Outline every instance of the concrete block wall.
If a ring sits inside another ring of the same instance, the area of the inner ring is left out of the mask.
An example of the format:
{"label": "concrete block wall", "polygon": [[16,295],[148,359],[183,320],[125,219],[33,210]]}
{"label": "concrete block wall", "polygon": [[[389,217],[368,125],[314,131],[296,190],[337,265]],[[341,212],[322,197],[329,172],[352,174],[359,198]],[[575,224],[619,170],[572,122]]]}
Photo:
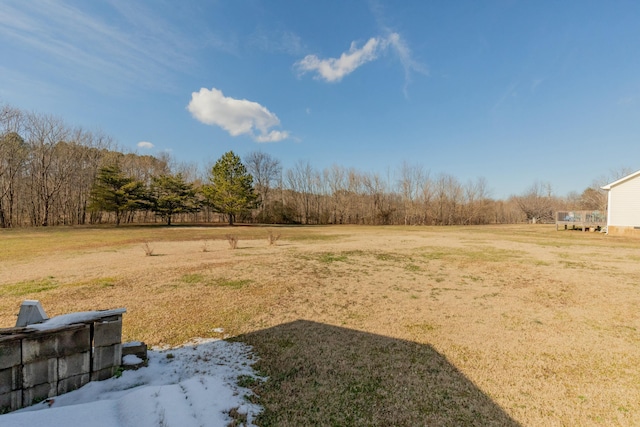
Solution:
{"label": "concrete block wall", "polygon": [[91,378],[93,381],[106,379],[112,377],[120,366],[122,358],[122,346],[121,342],[122,324],[122,320],[121,316],[113,316],[111,317],[102,319],[94,323],[94,347]]}
{"label": "concrete block wall", "polygon": [[50,330],[36,331],[25,328],[16,329],[16,333],[5,333],[0,336],[0,412],[12,411],[60,394],[74,390],[93,380],[102,380],[112,377],[121,365],[122,346],[121,341],[122,315],[99,319],[91,322],[69,325]]}
{"label": "concrete block wall", "polygon": [[21,343],[22,335],[15,335],[6,337],[0,337],[0,411],[14,410],[22,407],[22,377],[21,354],[22,356]]}

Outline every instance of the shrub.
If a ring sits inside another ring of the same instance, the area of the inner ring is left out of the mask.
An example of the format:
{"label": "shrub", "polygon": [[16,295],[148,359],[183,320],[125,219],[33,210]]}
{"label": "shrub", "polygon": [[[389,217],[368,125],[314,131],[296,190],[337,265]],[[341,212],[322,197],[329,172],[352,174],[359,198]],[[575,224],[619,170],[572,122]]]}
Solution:
{"label": "shrub", "polygon": [[238,240],[239,240],[237,235],[227,234],[226,237],[231,249],[235,249],[237,248]]}

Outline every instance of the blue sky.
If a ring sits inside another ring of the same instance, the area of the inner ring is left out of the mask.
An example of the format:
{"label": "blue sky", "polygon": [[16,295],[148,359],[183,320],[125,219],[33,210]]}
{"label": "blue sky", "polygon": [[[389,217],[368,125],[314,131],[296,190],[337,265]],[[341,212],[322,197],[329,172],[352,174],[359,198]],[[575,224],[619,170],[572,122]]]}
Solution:
{"label": "blue sky", "polygon": [[433,175],[449,173],[463,182],[484,176],[494,198],[522,193],[536,181],[548,181],[559,196],[588,187],[593,180],[623,167],[638,170],[640,161],[640,1],[533,1],[499,0],[473,1],[327,0],[144,1],[128,0],[2,0],[0,7],[0,103],[59,116],[69,124],[110,134],[123,149],[151,154],[169,151],[177,161],[195,162],[204,168],[230,149],[241,156],[258,149],[278,158],[286,169],[306,160],[319,170],[335,164],[390,176],[404,162],[421,165]]}

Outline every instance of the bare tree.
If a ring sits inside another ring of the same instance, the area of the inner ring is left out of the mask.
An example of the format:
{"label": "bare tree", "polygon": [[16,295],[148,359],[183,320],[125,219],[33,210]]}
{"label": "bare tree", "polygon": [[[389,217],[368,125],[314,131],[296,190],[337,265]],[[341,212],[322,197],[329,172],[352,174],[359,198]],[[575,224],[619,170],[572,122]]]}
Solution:
{"label": "bare tree", "polygon": [[420,221],[420,206],[418,206],[418,201],[424,187],[424,183],[428,178],[428,172],[425,172],[422,166],[418,164],[413,165],[406,162],[403,162],[399,169],[398,189],[402,198],[404,217],[404,225],[415,224]]}
{"label": "bare tree", "polygon": [[554,199],[551,184],[547,182],[543,182],[535,181],[521,196],[515,197],[515,200],[521,210],[526,215],[526,220],[533,223],[553,221],[555,205],[557,201]]}
{"label": "bare tree", "polygon": [[469,181],[464,187],[464,199],[463,215],[461,219],[461,224],[482,224],[490,222],[492,216],[488,210],[490,201],[488,196],[487,183],[486,179],[484,177],[480,177],[473,181]]}
{"label": "bare tree", "polygon": [[393,202],[393,195],[391,191],[389,181],[383,179],[379,174],[364,175],[362,178],[363,185],[366,190],[370,203],[370,214],[366,223],[387,225],[394,223],[393,216],[397,209]]}
{"label": "bare tree", "polygon": [[260,198],[260,211],[259,220],[265,222],[270,222],[268,212],[270,201],[271,189],[278,185],[282,174],[282,168],[279,160],[273,157],[269,154],[261,151],[255,151],[248,154],[244,162],[249,172],[253,177],[254,181],[254,186]]}
{"label": "bare tree", "polygon": [[330,205],[330,211],[331,213],[330,222],[336,224],[342,224],[346,222],[345,214],[348,207],[350,194],[347,190],[347,177],[348,173],[344,167],[338,165],[334,165],[323,171],[323,177],[329,188],[331,200]]}
{"label": "bare tree", "polygon": [[28,171],[30,180],[31,200],[31,220],[33,225],[49,226],[51,210],[55,197],[70,174],[74,165],[74,158],[68,155],[69,147],[65,141],[69,135],[69,129],[63,124],[61,120],[52,116],[29,114],[27,120],[27,128],[29,136],[27,142],[30,147],[30,156],[28,162]]}
{"label": "bare tree", "polygon": [[310,224],[313,194],[312,193],[314,182],[314,170],[308,161],[298,161],[292,169],[287,170],[286,175],[286,180],[288,187],[291,191],[294,198],[299,217],[302,223],[306,224]]}
{"label": "bare tree", "polygon": [[441,173],[434,183],[434,215],[436,223],[440,225],[450,225],[459,224],[461,215],[460,213],[463,203],[463,188],[459,181],[452,175]]}
{"label": "bare tree", "polygon": [[20,111],[7,106],[0,107],[0,226],[4,228],[11,227],[16,219],[15,211],[18,186],[18,178],[23,172],[28,153],[28,149],[23,138],[20,134],[23,130],[24,116]]}

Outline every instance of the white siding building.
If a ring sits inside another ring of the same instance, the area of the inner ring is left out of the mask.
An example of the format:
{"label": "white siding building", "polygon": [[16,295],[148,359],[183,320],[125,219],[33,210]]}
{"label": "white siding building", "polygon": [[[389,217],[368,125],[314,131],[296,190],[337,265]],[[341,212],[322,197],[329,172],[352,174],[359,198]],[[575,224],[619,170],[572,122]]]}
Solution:
{"label": "white siding building", "polygon": [[601,188],[608,191],[608,202],[607,229],[609,234],[635,234],[640,235],[640,170]]}

